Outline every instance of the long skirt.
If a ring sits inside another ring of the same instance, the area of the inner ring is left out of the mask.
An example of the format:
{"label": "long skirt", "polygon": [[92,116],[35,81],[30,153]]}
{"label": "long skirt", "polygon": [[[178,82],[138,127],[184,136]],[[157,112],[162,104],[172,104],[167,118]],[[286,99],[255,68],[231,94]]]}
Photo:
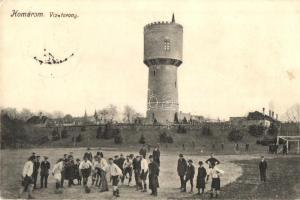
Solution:
{"label": "long skirt", "polygon": [[212,178],[211,188],[215,189],[216,190],[220,190],[220,178]]}
{"label": "long skirt", "polygon": [[204,178],[198,177],[197,176],[197,181],[196,188],[201,189],[199,188],[203,188],[204,190],[205,186],[205,176]]}

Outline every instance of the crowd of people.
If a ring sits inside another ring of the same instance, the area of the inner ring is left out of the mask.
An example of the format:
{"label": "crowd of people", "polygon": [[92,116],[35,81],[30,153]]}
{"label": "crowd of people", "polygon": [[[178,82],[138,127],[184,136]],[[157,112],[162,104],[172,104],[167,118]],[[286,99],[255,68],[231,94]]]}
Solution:
{"label": "crowd of people", "polygon": [[[151,195],[157,196],[159,185],[158,179],[160,170],[160,155],[159,144],[155,147],[151,155],[148,155],[149,163],[147,159],[147,150],[145,144],[140,150],[138,155],[130,154],[125,156],[121,153],[120,155],[115,155],[114,158],[105,158],[103,152],[97,152],[94,157],[89,147],[84,154],[82,160],[78,159],[75,160],[72,151],[68,154],[64,154],[62,158],[59,158],[50,171],[51,166],[47,156],[44,156],[42,162],[40,162],[40,156],[33,153],[25,164],[22,173],[22,186],[20,190],[19,198],[25,190],[28,192],[28,198],[33,198],[32,191],[37,188],[37,178],[40,171],[40,188],[47,188],[48,184],[48,177],[51,173],[55,180],[55,193],[62,193],[66,180],[69,188],[75,185],[82,185],[87,194],[91,191],[90,187],[93,186],[99,188],[99,192],[105,192],[109,191],[108,182],[111,182],[114,197],[120,197],[119,184],[126,184],[130,185],[133,178],[136,191],[147,192],[148,187],[151,191]],[[196,181],[196,188],[199,190],[197,194],[203,197],[209,178],[211,178],[211,186],[209,191],[211,198],[217,198],[220,192],[221,182],[220,177],[225,172],[216,166],[221,162],[212,155],[204,162],[199,160]],[[190,183],[190,192],[193,193],[194,185],[194,179],[196,172],[195,167],[191,159],[186,160],[183,154],[179,154],[177,166],[177,171],[180,181],[180,188],[181,192],[187,192],[187,183]],[[266,174],[267,164],[263,156],[259,165],[261,181],[266,181]],[[208,164],[208,169],[204,168],[204,164]]]}

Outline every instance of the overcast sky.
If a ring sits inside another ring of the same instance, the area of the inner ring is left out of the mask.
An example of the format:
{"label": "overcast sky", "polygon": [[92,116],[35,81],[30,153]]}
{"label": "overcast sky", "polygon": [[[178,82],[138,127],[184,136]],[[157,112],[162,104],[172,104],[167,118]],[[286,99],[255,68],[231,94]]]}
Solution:
{"label": "overcast sky", "polygon": [[[247,111],[259,110],[263,107],[274,109],[276,113],[283,114],[287,108],[300,101],[300,1],[240,1],[236,0],[226,1],[123,1],[57,1],[53,0],[33,1],[3,1],[0,10],[0,105],[5,107],[28,108],[34,111],[43,110],[50,112],[58,110],[75,115],[83,115],[85,108],[91,115],[95,109],[100,109],[110,104],[115,104],[121,109],[128,104],[145,115],[146,109],[148,68],[143,63],[143,27],[148,23],[156,21],[170,21],[173,12],[178,23],[184,26],[183,44],[183,63],[178,69],[179,104],[182,111],[214,118],[245,115]],[[69,58],[67,62],[56,65],[40,65],[33,57],[43,58],[44,48],[58,58],[64,58],[74,53],[73,57]],[[44,12],[45,18],[20,18],[10,17],[12,10],[39,12]],[[49,12],[77,13],[78,18],[50,18]]]}

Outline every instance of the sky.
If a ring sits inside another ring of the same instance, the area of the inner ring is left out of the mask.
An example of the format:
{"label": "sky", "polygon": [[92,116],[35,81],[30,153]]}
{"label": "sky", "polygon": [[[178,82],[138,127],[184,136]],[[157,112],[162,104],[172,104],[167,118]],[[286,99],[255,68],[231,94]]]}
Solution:
{"label": "sky", "polygon": [[[3,0],[0,5],[0,106],[5,107],[28,108],[34,111],[42,110],[50,112],[59,110],[77,116],[83,115],[85,108],[89,114],[110,104],[117,105],[120,110],[126,105],[130,105],[145,116],[146,110],[148,69],[143,63],[143,26],[151,22],[158,21],[170,21],[173,12],[177,23],[183,25],[183,63],[178,69],[179,106],[181,111],[213,118],[227,119],[231,116],[243,116],[249,111],[260,110],[264,107],[273,110],[281,116],[290,107],[300,101],[300,1],[257,1],[247,0],[183,1],[169,0],[163,1],[119,0],[81,1],[77,0],[9,1]],[[62,59],[74,53],[66,62],[55,65],[40,64],[32,57],[43,58],[44,48],[56,57]],[[12,10],[23,12],[43,12],[45,17],[37,18],[11,17]],[[76,13],[78,18],[54,18],[49,16],[49,12],[60,13]]]}

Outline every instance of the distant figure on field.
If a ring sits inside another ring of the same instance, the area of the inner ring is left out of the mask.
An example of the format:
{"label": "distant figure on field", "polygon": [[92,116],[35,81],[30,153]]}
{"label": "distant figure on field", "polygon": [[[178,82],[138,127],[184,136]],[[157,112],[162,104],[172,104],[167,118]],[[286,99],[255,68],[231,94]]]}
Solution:
{"label": "distant figure on field", "polygon": [[261,161],[259,163],[260,177],[261,181],[266,182],[266,175],[267,167],[267,163],[264,157],[265,156],[261,156]]}
{"label": "distant figure on field", "polygon": [[88,146],[87,151],[86,153],[85,151],[84,158],[87,157],[87,158],[91,163],[93,159],[93,157],[92,152],[91,152],[89,147]]}
{"label": "distant figure on field", "polygon": [[187,163],[185,159],[184,158],[183,154],[179,154],[179,157],[177,167],[177,173],[180,178],[180,189],[183,190],[184,188],[184,177],[186,173],[187,167]]}
{"label": "distant figure on field", "polygon": [[245,146],[245,151],[248,152],[249,150],[249,144],[247,142]]}
{"label": "distant figure on field", "polygon": [[206,185],[205,179],[207,175],[206,169],[205,169],[203,164],[205,164],[201,161],[199,161],[199,165],[197,179],[197,184],[196,186],[198,190],[198,195],[202,194],[203,196],[205,188],[205,183]]}

